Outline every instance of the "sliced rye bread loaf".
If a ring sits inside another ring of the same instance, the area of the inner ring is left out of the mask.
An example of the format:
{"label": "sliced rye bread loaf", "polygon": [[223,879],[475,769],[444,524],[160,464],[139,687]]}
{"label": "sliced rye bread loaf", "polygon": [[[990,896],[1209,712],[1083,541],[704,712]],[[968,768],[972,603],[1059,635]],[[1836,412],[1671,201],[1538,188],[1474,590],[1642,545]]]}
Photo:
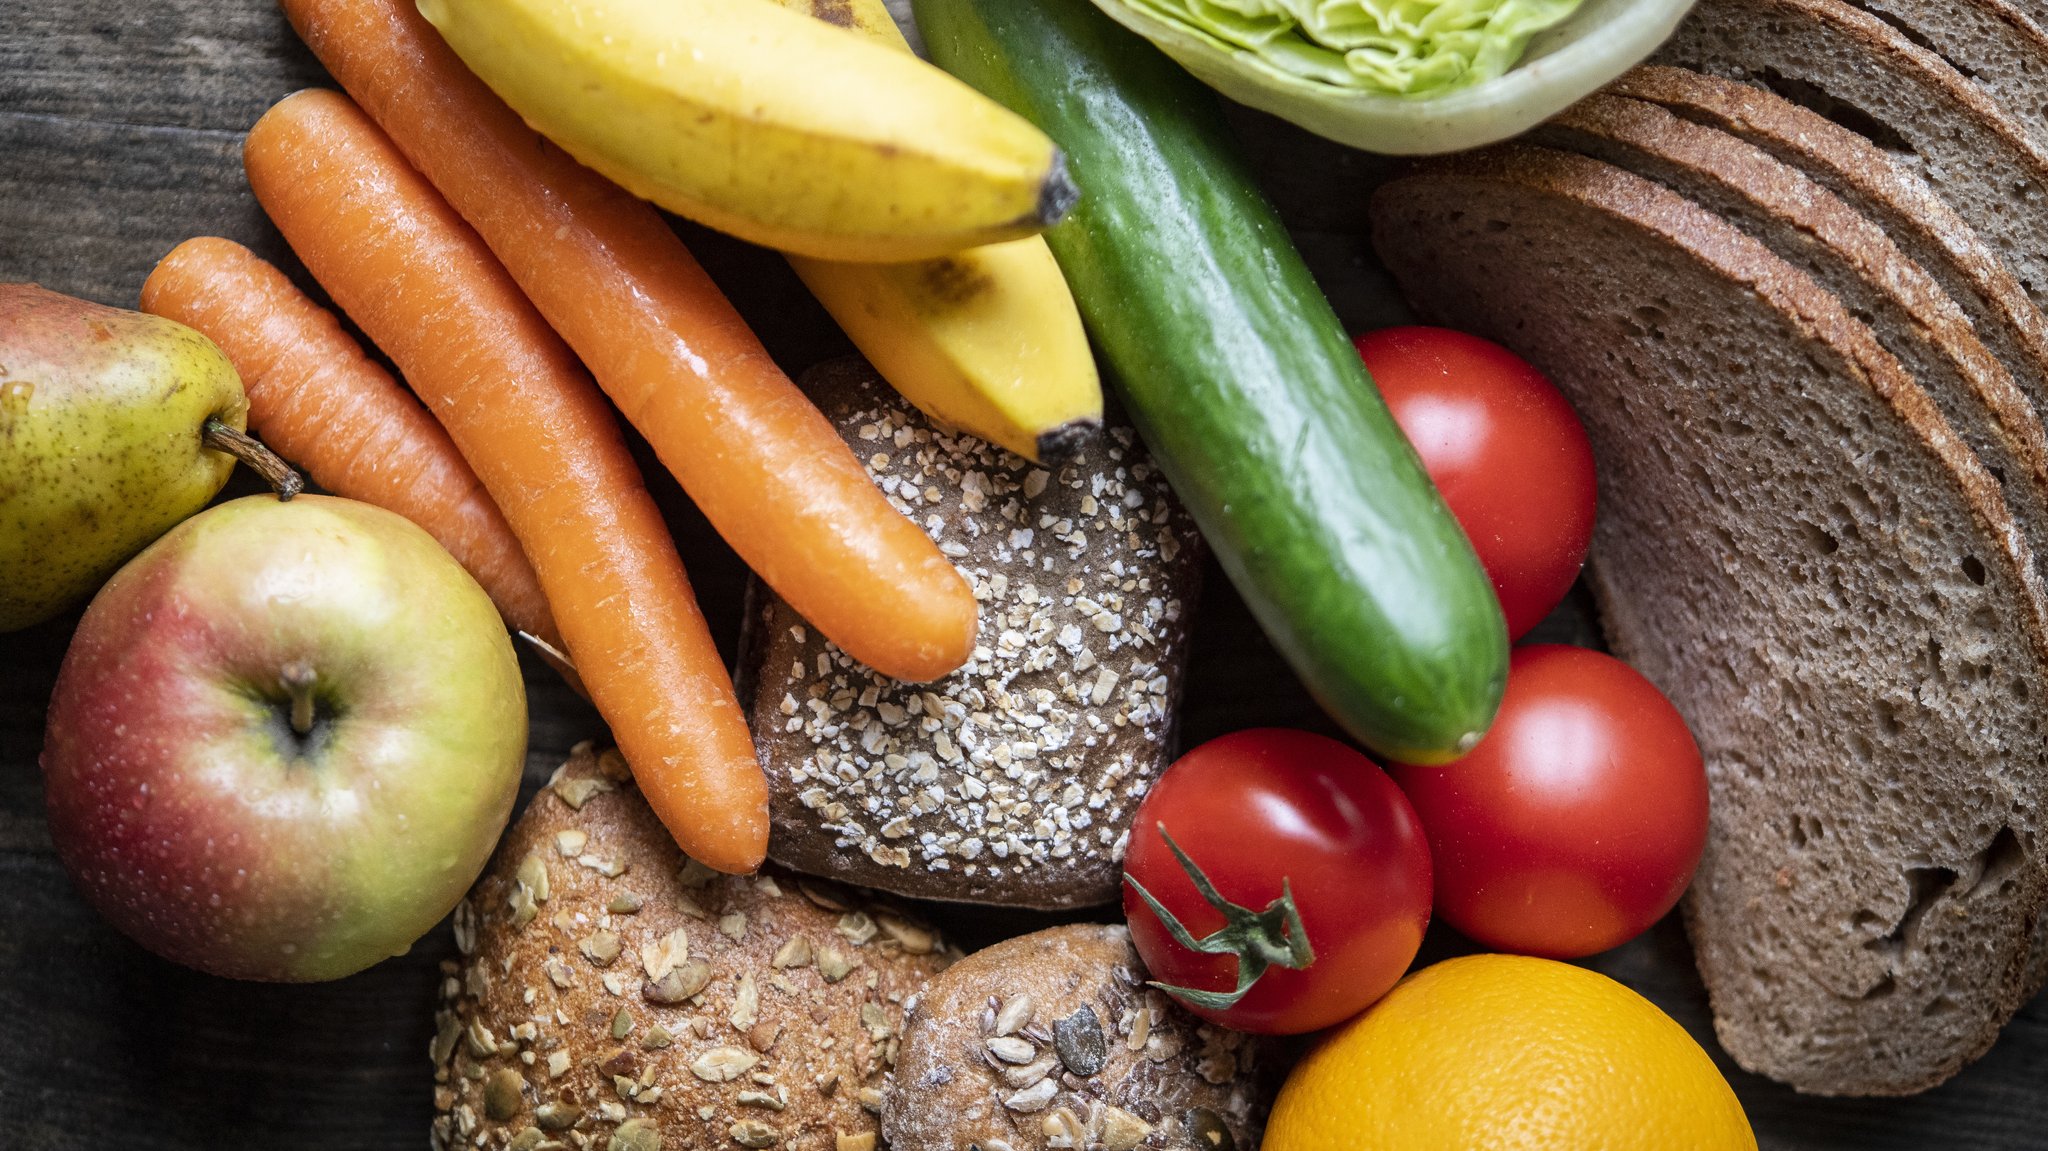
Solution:
{"label": "sliced rye bread loaf", "polygon": [[1774,91],[1872,139],[1925,178],[2004,257],[2037,304],[2048,302],[2048,155],[2030,141],[2023,127],[1938,55],[1916,45],[1882,20],[1837,0],[1702,0],[1657,55],[1657,61],[1749,82]]}
{"label": "sliced rye bread loaf", "polygon": [[1382,187],[1373,200],[1375,245],[1422,315],[1500,340],[1557,380],[1585,419],[1600,468],[1603,505],[1593,549],[1593,581],[1615,649],[1667,692],[1695,730],[1707,762],[1713,798],[1709,843],[1684,906],[1722,1042],[1742,1065],[1814,1093],[1895,1095],[1932,1087],[1988,1048],[2020,1000],[2021,973],[2048,882],[2039,854],[2048,766],[2038,703],[2048,696],[2048,649],[2037,584],[1992,478],[1875,337],[1829,294],[1751,237],[1668,189],[1584,156],[1511,147],[1440,162]]}
{"label": "sliced rye bread loaf", "polygon": [[1919,175],[1897,164],[1871,141],[1769,91],[1727,79],[1673,67],[1650,65],[1633,69],[1607,88],[1610,93],[1655,103],[1684,118],[1734,135],[1822,185],[1853,209],[1879,226],[1907,257],[1924,269],[1967,315],[1978,338],[2003,362],[2039,413],[2048,411],[2048,321],[2000,257]]}
{"label": "sliced rye bread loaf", "polygon": [[1887,23],[1917,44],[1934,52],[1979,86],[2027,129],[2035,144],[2048,146],[2048,33],[2031,16],[2008,0],[1847,0]]}
{"label": "sliced rye bread loaf", "polygon": [[1919,266],[1904,256],[1878,226],[1796,171],[1724,132],[1679,118],[1657,105],[1605,93],[1591,96],[1530,133],[1529,142],[1581,153],[1661,183],[1742,229],[1809,276],[1867,324],[1936,404],[1945,418],[2001,483],[2006,506],[2023,530],[2038,565],[2048,544],[2048,438],[2031,403],[1997,359],[1977,340],[1961,310]]}

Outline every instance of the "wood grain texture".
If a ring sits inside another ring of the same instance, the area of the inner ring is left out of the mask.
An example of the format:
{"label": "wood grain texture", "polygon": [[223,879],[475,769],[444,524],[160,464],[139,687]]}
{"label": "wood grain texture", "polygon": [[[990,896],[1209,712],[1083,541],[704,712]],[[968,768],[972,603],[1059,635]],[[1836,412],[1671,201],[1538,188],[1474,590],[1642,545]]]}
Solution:
{"label": "wood grain texture", "polygon": [[[0,1016],[11,1024],[0,1054],[0,1145],[15,1151],[193,1151],[254,1146],[330,1151],[424,1146],[429,1106],[428,1028],[439,964],[452,950],[446,930],[434,931],[408,955],[335,985],[279,987],[232,983],[178,969],[147,955],[109,929],[77,898],[50,848],[36,769],[43,710],[76,615],[0,639]],[[0,0],[0,280],[33,279],[55,289],[129,307],[154,260],[190,234],[221,234],[252,245],[304,280],[248,194],[238,165],[241,131],[273,100],[325,77],[262,0],[76,0],[59,6]],[[1592,964],[1646,994],[1709,1044],[1745,1101],[1766,1151],[1959,1147],[1996,1151],[2048,1147],[2048,999],[2028,1006],[1989,1056],[1945,1087],[1912,1100],[1811,1100],[1731,1068],[1711,1040],[1703,994],[1675,919]],[[1293,130],[1242,112],[1236,119],[1271,172],[1275,198],[1298,226],[1315,270],[1350,322],[1393,322],[1358,230],[1374,161],[1308,142]],[[1196,627],[1181,734],[1187,743],[1261,723],[1330,729],[1215,570]],[[686,226],[686,239],[791,372],[848,347],[778,258]],[[745,572],[637,441],[635,448],[728,658],[737,634]],[[596,713],[527,659],[532,716],[528,794],[577,739],[602,736]],[[959,939],[982,942],[1048,922],[1048,917],[935,909]],[[1587,642],[1595,638],[1582,600],[1546,623],[1542,638]],[[1469,949],[1448,931],[1432,933],[1425,959]]]}
{"label": "wood grain texture", "polygon": [[242,0],[170,0],[147,4],[87,0],[83,3],[38,4],[28,0],[9,0],[0,7],[0,109],[77,121],[242,132],[271,102],[297,88],[324,82],[324,74],[274,6]]}

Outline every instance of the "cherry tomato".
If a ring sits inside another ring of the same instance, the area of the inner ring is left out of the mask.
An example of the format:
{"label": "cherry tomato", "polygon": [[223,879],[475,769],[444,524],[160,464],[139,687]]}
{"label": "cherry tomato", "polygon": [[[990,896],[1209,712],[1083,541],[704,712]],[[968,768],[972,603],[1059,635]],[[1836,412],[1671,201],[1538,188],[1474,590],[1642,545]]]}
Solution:
{"label": "cherry tomato", "polygon": [[[1165,772],[1138,808],[1127,850],[1124,906],[1135,945],[1155,981],[1216,996],[1237,989],[1241,972],[1258,976],[1241,998],[1229,1005],[1178,995],[1198,1015],[1239,1030],[1281,1034],[1316,1030],[1350,1018],[1379,998],[1403,975],[1420,946],[1431,909],[1431,864],[1419,820],[1397,786],[1370,758],[1335,740],[1302,731],[1259,728],[1223,736],[1188,752]],[[1195,940],[1206,940],[1235,919],[1236,952],[1207,955],[1183,945],[1138,889],[1153,895]],[[1213,885],[1216,901],[1204,898],[1195,874]],[[1168,843],[1169,836],[1195,870],[1184,866]]]}
{"label": "cherry tomato", "polygon": [[1478,337],[1438,327],[1399,327],[1362,334],[1354,342],[1391,411],[1470,540],[1499,596],[1511,640],[1523,636],[1562,600],[1579,572],[1591,539],[1596,499],[1594,462],[1586,433],[1568,401],[1546,377],[1508,350]]}
{"label": "cherry tomato", "polygon": [[1444,768],[1396,766],[1390,769],[1425,825],[1436,868],[1436,910],[1452,927],[1492,948],[1554,958],[1576,958],[1609,949],[1641,933],[1674,906],[1689,882],[1705,844],[1708,825],[1708,788],[1699,749],[1679,713],[1654,686],[1626,664],[1595,651],[1555,645],[1526,645],[1513,652],[1503,706],[1488,736],[1466,757]]}

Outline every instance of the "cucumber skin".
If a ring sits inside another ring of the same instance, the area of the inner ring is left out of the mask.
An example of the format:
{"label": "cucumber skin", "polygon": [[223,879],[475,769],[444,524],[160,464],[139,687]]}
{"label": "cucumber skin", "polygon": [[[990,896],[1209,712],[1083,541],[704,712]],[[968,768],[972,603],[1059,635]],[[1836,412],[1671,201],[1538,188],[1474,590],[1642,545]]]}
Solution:
{"label": "cucumber skin", "polygon": [[1399,762],[1437,765],[1469,751],[1493,720],[1505,686],[1509,643],[1497,598],[1469,543],[1368,377],[1344,329],[1232,144],[1213,94],[1154,48],[1081,0],[913,0],[916,19],[934,62],[1038,125],[1064,149],[1082,196],[1067,220],[1046,233],[1116,388],[1145,441],[1254,615],[1318,701],[1367,748]]}

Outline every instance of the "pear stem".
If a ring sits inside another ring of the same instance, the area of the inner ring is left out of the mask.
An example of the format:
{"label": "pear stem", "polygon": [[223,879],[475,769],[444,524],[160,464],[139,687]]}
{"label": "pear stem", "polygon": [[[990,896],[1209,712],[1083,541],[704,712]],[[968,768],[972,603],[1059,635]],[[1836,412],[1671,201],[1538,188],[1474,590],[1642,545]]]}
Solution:
{"label": "pear stem", "polygon": [[280,678],[291,699],[290,723],[293,729],[300,736],[308,735],[313,728],[315,715],[314,687],[317,680],[317,672],[309,665],[301,660],[286,665],[281,671]]}
{"label": "pear stem", "polygon": [[229,426],[218,419],[209,417],[203,424],[202,443],[205,447],[231,456],[258,473],[274,490],[280,502],[287,502],[304,489],[304,481],[296,470],[255,438]]}

